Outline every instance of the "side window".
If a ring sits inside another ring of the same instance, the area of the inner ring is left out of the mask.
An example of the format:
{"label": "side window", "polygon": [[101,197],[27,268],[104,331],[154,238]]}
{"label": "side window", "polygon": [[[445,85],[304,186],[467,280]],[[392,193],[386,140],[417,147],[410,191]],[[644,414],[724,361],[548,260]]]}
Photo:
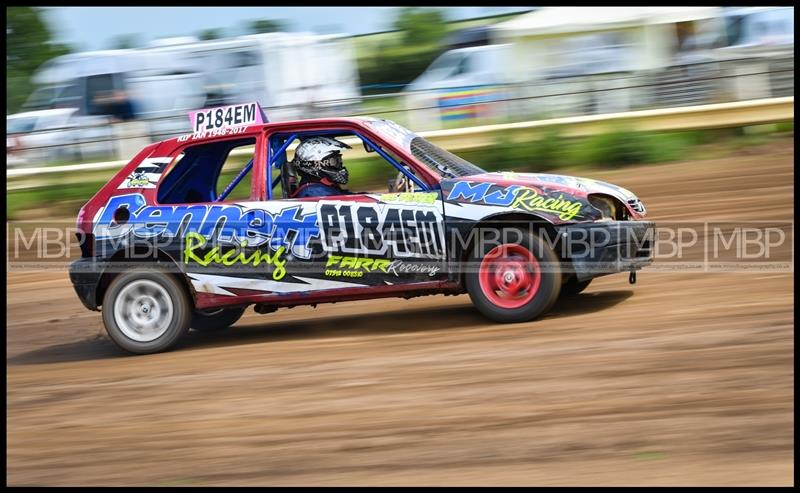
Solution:
{"label": "side window", "polygon": [[239,51],[231,54],[231,68],[259,66],[259,53],[254,51]]}
{"label": "side window", "polygon": [[[297,190],[307,184],[320,180],[304,176],[302,170],[297,170],[293,163],[296,149],[305,140],[315,137],[333,138],[352,147],[341,151],[342,163],[348,173],[348,182],[340,187],[345,193],[384,193],[395,190],[399,171],[391,161],[398,164],[410,174],[414,175],[413,169],[398,156],[389,149],[384,147],[379,148],[380,152],[353,134],[347,134],[343,133],[339,134],[327,133],[323,135],[317,134],[311,134],[298,136],[286,151],[286,164],[281,165],[282,176],[280,182],[286,184],[287,192],[283,197],[294,198]],[[273,150],[279,147],[285,142],[279,137],[273,137]],[[273,197],[281,196],[276,187],[273,191]],[[381,154],[387,155],[388,159]],[[279,159],[279,163],[284,161]]]}
{"label": "side window", "polygon": [[457,67],[452,76],[462,75],[468,72],[470,67],[470,55],[465,55],[460,60]]}
{"label": "side window", "polygon": [[254,153],[255,149],[254,145],[248,145],[235,148],[229,153],[222,166],[216,185],[216,197],[221,197],[226,190],[230,188],[229,192],[224,199],[225,201],[249,199],[251,194],[252,186],[252,164],[249,170],[245,171],[245,169],[254,158]]}
{"label": "side window", "polygon": [[[394,191],[395,185],[399,170],[376,151],[372,150],[362,153],[363,157],[359,159],[351,159],[352,165],[348,166],[350,176],[350,180],[353,184],[351,190],[373,193],[384,193]],[[381,150],[410,173],[414,174],[412,169],[397,155],[388,148],[382,147]],[[354,150],[367,150],[364,146],[354,146]]]}
{"label": "side window", "polygon": [[103,74],[90,76],[86,78],[88,106],[88,115],[103,115],[111,112],[111,103],[113,99],[114,85],[113,74]]}
{"label": "side window", "polygon": [[246,138],[189,146],[171,164],[158,186],[157,201],[162,204],[180,204],[238,200],[249,198],[251,189],[252,165],[247,166],[254,159],[255,138]]}

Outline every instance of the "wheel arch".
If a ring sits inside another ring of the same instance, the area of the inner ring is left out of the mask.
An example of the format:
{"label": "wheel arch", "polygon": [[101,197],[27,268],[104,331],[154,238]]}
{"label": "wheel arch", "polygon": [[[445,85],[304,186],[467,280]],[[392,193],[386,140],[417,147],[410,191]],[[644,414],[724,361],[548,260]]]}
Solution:
{"label": "wheel arch", "polygon": [[[517,212],[502,212],[486,216],[472,224],[467,232],[467,241],[459,243],[457,246],[461,250],[453,252],[458,263],[466,262],[474,248],[477,237],[476,231],[481,228],[492,227],[496,227],[501,224],[508,227],[515,227],[535,232],[544,231],[551,240],[554,240],[557,234],[557,230],[554,224],[543,216],[526,212],[521,211]],[[465,286],[465,277],[463,269],[457,269],[458,276],[458,280],[461,286]]]}
{"label": "wheel arch", "polygon": [[[196,292],[188,278],[181,268],[179,262],[169,253],[163,249],[157,247],[154,252],[151,245],[137,244],[131,247],[123,248],[117,251],[106,260],[107,264],[102,273],[95,289],[95,299],[98,307],[102,305],[103,299],[109,286],[116,277],[123,273],[124,269],[115,268],[123,262],[129,262],[145,266],[154,264],[165,268],[184,288],[189,295],[194,306],[196,299]],[[134,259],[128,258],[132,247]]]}

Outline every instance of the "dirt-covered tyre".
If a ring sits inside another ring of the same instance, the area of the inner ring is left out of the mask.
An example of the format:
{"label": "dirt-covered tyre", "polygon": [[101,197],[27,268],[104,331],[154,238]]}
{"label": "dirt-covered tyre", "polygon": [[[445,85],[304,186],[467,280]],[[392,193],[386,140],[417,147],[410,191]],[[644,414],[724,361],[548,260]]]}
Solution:
{"label": "dirt-covered tyre", "polygon": [[525,237],[519,244],[513,243],[484,246],[476,245],[473,255],[473,266],[466,274],[466,286],[472,302],[481,313],[492,320],[503,323],[511,323],[529,321],[548,311],[559,296],[561,284],[561,275],[559,259],[551,249],[532,234]]}
{"label": "dirt-covered tyre", "polygon": [[238,307],[225,309],[195,310],[190,325],[191,328],[202,332],[210,332],[222,330],[229,327],[239,320],[245,311],[246,307]]}
{"label": "dirt-covered tyre", "polygon": [[147,354],[160,352],[170,349],[187,333],[192,316],[193,308],[189,295],[184,287],[175,276],[157,268],[141,267],[121,274],[112,281],[105,294],[102,307],[102,316],[107,331],[112,340],[124,350],[138,354]]}
{"label": "dirt-covered tyre", "polygon": [[572,276],[567,279],[562,286],[561,291],[561,296],[575,296],[585,290],[591,283],[592,279],[587,280],[579,282],[576,276]]}

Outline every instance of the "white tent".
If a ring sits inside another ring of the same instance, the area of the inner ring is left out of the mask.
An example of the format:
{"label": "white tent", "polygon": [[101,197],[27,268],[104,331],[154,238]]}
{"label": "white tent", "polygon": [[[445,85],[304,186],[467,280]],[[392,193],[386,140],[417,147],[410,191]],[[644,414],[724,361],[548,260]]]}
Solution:
{"label": "white tent", "polygon": [[503,38],[520,36],[547,35],[628,28],[638,26],[710,19],[721,15],[721,9],[716,7],[632,7],[546,7],[493,26],[494,35]]}
{"label": "white tent", "polygon": [[492,27],[492,42],[498,44],[512,44],[513,59],[518,61],[509,69],[514,80],[525,81],[534,80],[559,70],[569,72],[581,67],[597,71],[636,71],[661,69],[669,65],[676,54],[693,43],[684,44],[686,34],[679,40],[677,23],[690,22],[701,32],[717,30],[716,24],[722,14],[721,7],[545,7]]}

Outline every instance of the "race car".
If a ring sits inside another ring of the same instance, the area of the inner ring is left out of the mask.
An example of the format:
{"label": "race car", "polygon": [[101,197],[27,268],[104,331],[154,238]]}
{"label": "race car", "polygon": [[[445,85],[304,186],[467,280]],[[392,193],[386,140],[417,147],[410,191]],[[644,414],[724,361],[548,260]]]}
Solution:
{"label": "race car", "polygon": [[[81,209],[76,222],[82,257],[70,264],[70,278],[82,303],[90,310],[100,311],[109,337],[123,349],[140,355],[172,349],[190,329],[205,331],[226,329],[235,323],[250,305],[260,314],[286,307],[373,298],[467,293],[478,311],[493,321],[504,323],[526,322],[545,314],[559,296],[572,296],[584,290],[595,277],[625,271],[635,283],[635,272],[653,261],[653,223],[645,220],[645,206],[632,192],[618,186],[586,178],[538,173],[487,172],[390,120],[361,117],[269,122],[257,102],[198,111],[190,115],[194,132],[146,146]],[[355,167],[383,166],[396,177],[382,190],[300,197],[297,151],[304,142],[327,139],[348,143],[340,149],[365,155]],[[252,157],[232,179],[222,171],[227,161],[238,154]],[[235,188],[243,198],[230,198]]]}

